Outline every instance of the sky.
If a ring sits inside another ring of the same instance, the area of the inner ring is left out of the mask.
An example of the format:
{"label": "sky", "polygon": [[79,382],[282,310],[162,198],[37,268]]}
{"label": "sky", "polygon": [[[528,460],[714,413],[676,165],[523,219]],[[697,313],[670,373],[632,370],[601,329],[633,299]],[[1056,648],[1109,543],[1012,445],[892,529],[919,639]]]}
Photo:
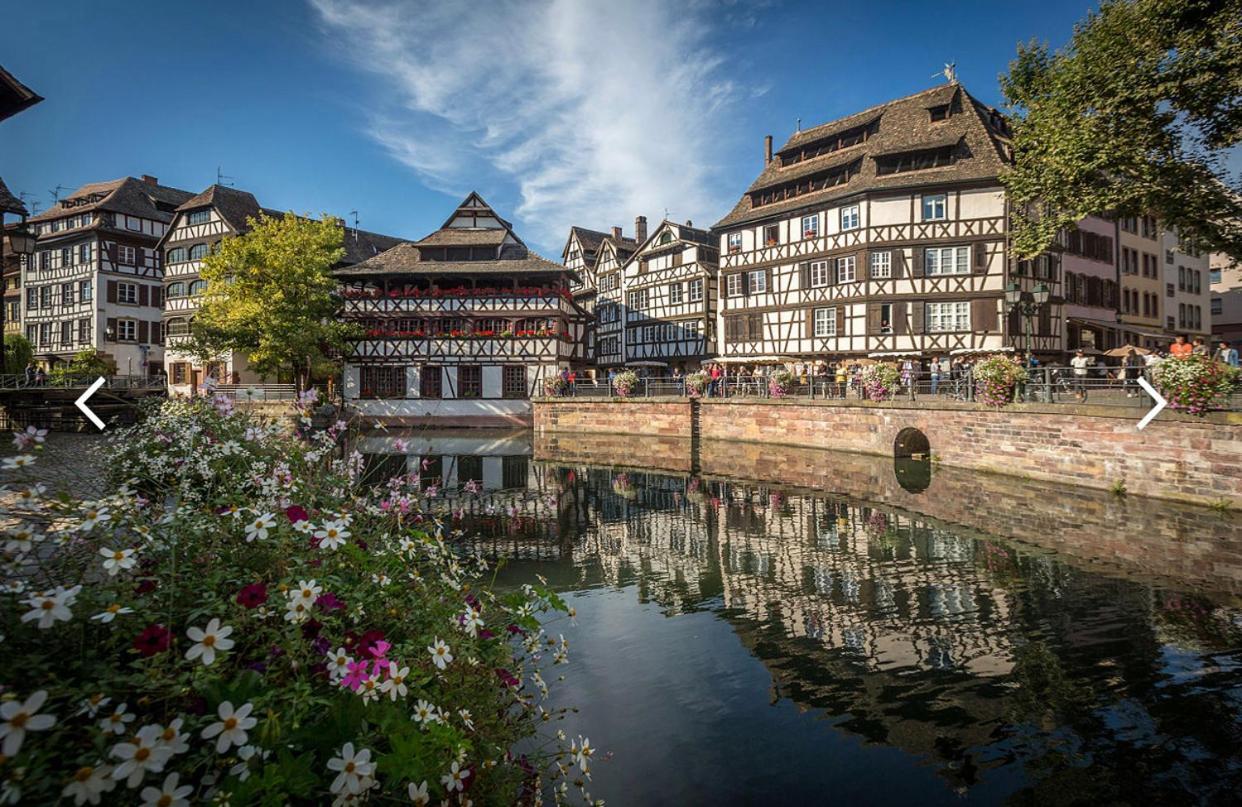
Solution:
{"label": "sky", "polygon": [[998,81],[1019,42],[1035,38],[1059,47],[1092,5],[1085,0],[893,2],[743,2],[739,0],[540,0],[529,2],[374,0],[215,0],[205,3],[0,0],[0,64],[47,100],[0,124],[0,174],[12,190],[45,210],[56,197],[88,182],[152,174],[168,185],[198,192],[218,179],[255,194],[264,206],[310,214],[331,213],[372,231],[416,239],[437,228],[471,189],[480,192],[533,249],[558,260],[570,225],[631,230],[636,214],[709,226],[725,214],[761,169],[763,136],[772,133],[778,147],[799,125],[810,127],[943,82],[939,70],[954,61],[963,86],[985,103],[1001,105]]}

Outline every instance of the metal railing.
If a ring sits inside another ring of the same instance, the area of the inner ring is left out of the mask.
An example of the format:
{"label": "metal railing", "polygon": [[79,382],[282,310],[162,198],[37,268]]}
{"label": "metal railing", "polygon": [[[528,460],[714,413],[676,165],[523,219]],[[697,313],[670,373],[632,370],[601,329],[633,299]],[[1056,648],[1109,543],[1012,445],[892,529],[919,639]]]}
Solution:
{"label": "metal railing", "polygon": [[[61,377],[49,375],[41,381],[34,377],[29,377],[24,374],[0,374],[0,390],[24,390],[57,389],[71,390],[88,388],[98,379],[98,375],[89,375]],[[157,390],[166,387],[166,379],[161,376],[119,375],[105,376],[104,389],[119,390]]]}
{"label": "metal railing", "polygon": [[297,389],[295,384],[220,384],[215,387],[212,394],[230,398],[239,401],[289,401],[297,399]]}

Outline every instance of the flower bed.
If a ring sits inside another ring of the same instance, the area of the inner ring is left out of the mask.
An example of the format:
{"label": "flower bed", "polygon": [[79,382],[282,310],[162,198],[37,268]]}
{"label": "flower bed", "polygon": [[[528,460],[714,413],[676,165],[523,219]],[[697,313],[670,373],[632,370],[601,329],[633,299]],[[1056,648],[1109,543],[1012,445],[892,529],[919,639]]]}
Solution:
{"label": "flower bed", "polygon": [[891,399],[896,393],[900,385],[900,375],[898,370],[895,366],[888,364],[876,364],[863,367],[860,376],[861,389],[865,398],[874,401],[885,401]]}
{"label": "flower bed", "polygon": [[[46,498],[37,485],[6,506],[4,657],[0,670],[5,702],[0,709],[5,802],[62,803],[194,803],[267,804],[437,800],[510,803],[537,793],[548,781],[583,777],[592,751],[581,737],[538,757],[515,756],[514,747],[537,732],[548,690],[538,665],[567,661],[565,641],[548,639],[537,616],[566,609],[555,593],[533,585],[502,595],[484,586],[486,562],[457,552],[432,519],[417,512],[418,477],[397,477],[378,490],[361,484],[362,457],[338,452],[343,423],[309,438],[201,400],[164,402],[139,425],[115,435],[107,452],[116,492],[94,502]],[[4,463],[17,473],[36,460],[42,435],[31,431],[15,438],[25,453]]]}
{"label": "flower bed", "polygon": [[414,288],[389,290],[386,294],[382,289],[367,289],[347,288],[341,292],[344,299],[426,299],[494,297],[503,298],[518,298],[557,297],[570,300],[572,296],[568,290],[539,287],[498,288],[492,287],[469,288],[463,286],[445,289],[424,289]]}
{"label": "flower bed", "polygon": [[990,406],[1001,407],[1013,402],[1017,385],[1026,382],[1029,376],[1027,369],[1015,358],[997,355],[986,358],[976,364],[973,369],[975,384],[976,400]]}
{"label": "flower bed", "polygon": [[1183,358],[1168,358],[1157,364],[1151,372],[1154,385],[1167,400],[1171,408],[1192,414],[1201,415],[1221,406],[1239,383],[1239,370],[1206,356],[1191,355]]}

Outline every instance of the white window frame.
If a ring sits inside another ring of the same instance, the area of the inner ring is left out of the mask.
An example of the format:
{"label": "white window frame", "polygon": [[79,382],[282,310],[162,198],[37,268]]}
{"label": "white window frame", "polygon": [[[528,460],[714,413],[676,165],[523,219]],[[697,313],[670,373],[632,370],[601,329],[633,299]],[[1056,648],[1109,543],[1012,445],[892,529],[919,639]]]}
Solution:
{"label": "white window frame", "polygon": [[117,302],[120,304],[137,305],[139,297],[138,284],[123,282],[118,282],[117,287]]}
{"label": "white window frame", "polygon": [[89,344],[91,341],[91,320],[88,316],[87,318],[82,318],[77,321],[77,339],[80,344]]}
{"label": "white window frame", "polygon": [[836,329],[836,311],[834,307],[813,308],[813,335],[817,338],[833,337],[837,336]]}
{"label": "white window frame", "polygon": [[735,232],[727,234],[727,251],[731,253],[741,251],[743,242],[743,234],[740,232]]}
{"label": "white window frame", "polygon": [[743,284],[745,275],[742,273],[734,273],[727,276],[726,287],[727,296],[732,297],[742,296],[744,292]]}
{"label": "white window frame", "polygon": [[[971,250],[969,246],[947,246],[945,247],[927,247],[924,252],[924,275],[929,276],[939,276],[971,274]],[[946,257],[949,261],[950,271],[945,271],[945,265]]]}
{"label": "white window frame", "polygon": [[811,288],[817,288],[829,286],[829,274],[828,261],[824,260],[811,262],[809,268],[809,283]]}
{"label": "white window frame", "polygon": [[39,346],[51,346],[52,328],[52,322],[44,322],[39,324]]}
{"label": "white window frame", "polygon": [[811,215],[802,217],[801,224],[801,232],[803,238],[814,238],[819,236],[819,219],[818,215]]}
{"label": "white window frame", "polygon": [[879,251],[871,252],[869,258],[869,277],[872,279],[890,279],[892,276],[892,254],[890,250]]}
{"label": "white window frame", "polygon": [[701,302],[704,297],[704,282],[701,278],[690,281],[688,293],[688,298],[690,302]]}
{"label": "white window frame", "polygon": [[947,302],[926,302],[926,328],[929,333],[969,331],[971,327],[970,316],[970,301],[951,301]]}
{"label": "white window frame", "polygon": [[[926,222],[933,221],[941,221],[947,219],[947,193],[939,193],[937,194],[926,194],[922,196],[921,207],[922,221]],[[931,215],[929,215],[929,205],[931,210]]]}
{"label": "white window frame", "polygon": [[136,249],[133,246],[117,244],[117,261],[118,265],[137,265]]}
{"label": "white window frame", "polygon": [[860,216],[859,205],[855,204],[840,208],[840,228],[842,231],[858,229],[860,226]]}
{"label": "white window frame", "polygon": [[137,232],[141,232],[143,228],[142,225],[142,220],[139,218],[126,215],[126,229]]}
{"label": "white window frame", "polygon": [[91,280],[83,280],[78,282],[78,300],[83,303],[90,302],[93,298],[93,286]]}
{"label": "white window frame", "polygon": [[78,245],[77,250],[77,255],[78,263],[88,263],[91,258],[90,242],[85,242]]}
{"label": "white window frame", "polygon": [[137,320],[128,318],[122,318],[117,320],[116,342],[138,342],[138,324]]}
{"label": "white window frame", "polygon": [[670,283],[668,287],[669,304],[674,305],[683,304],[685,295],[683,283],[678,282],[676,283]]}
{"label": "white window frame", "polygon": [[766,270],[752,270],[747,273],[747,286],[749,294],[759,294],[767,292],[767,275]]}
{"label": "white window frame", "polygon": [[850,255],[837,258],[836,263],[837,283],[855,282],[857,274],[856,265],[856,256]]}

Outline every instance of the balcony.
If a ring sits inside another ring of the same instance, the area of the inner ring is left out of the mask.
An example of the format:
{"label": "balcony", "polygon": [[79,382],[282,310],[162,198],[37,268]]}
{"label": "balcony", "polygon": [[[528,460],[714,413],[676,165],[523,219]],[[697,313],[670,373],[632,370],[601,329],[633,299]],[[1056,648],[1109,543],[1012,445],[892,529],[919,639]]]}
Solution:
{"label": "balcony", "polygon": [[357,341],[349,353],[351,359],[365,361],[395,359],[448,363],[471,362],[503,363],[508,361],[519,362],[537,362],[566,360],[578,357],[581,347],[561,334],[542,334],[523,332],[509,336],[494,335],[450,336],[432,336],[420,335],[416,332],[387,332],[369,331],[363,339]]}

